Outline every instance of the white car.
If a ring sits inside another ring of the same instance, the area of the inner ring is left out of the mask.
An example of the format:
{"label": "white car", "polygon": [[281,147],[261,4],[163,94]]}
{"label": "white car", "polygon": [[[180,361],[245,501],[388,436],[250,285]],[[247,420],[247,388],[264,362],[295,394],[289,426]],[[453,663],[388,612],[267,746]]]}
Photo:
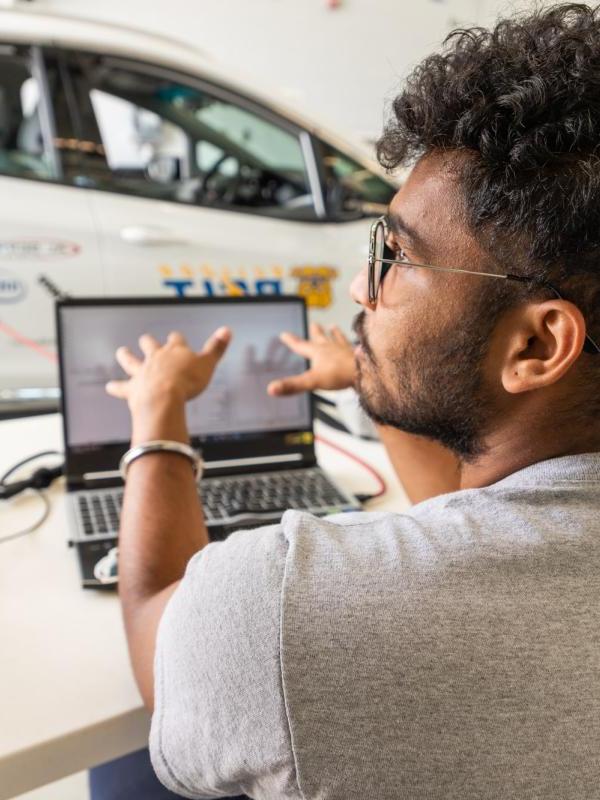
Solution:
{"label": "white car", "polygon": [[247,86],[239,78],[184,44],[120,27],[29,11],[0,11],[0,408],[26,402],[47,405],[58,398],[53,303],[56,295],[199,295],[300,293],[305,296],[313,319],[348,326],[355,309],[348,296],[349,283],[366,258],[370,217],[382,213],[397,187],[363,150]]}

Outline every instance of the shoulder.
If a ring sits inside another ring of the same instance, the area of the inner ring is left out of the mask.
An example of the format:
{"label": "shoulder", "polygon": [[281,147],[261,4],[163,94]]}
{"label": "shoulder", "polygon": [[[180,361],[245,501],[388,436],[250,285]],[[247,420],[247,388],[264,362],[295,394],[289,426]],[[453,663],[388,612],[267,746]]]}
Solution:
{"label": "shoulder", "polygon": [[235,637],[237,625],[244,625],[244,619],[250,612],[254,615],[262,614],[274,623],[278,614],[279,600],[288,545],[281,526],[275,525],[254,530],[236,532],[224,541],[209,544],[190,560],[184,577],[166,609],[161,625],[160,636],[172,630],[175,636],[180,636],[188,628],[193,627],[214,630],[217,639],[216,644],[221,649],[229,636]]}
{"label": "shoulder", "polygon": [[539,522],[528,508],[529,504],[523,492],[516,489],[502,490],[491,487],[450,493],[423,502],[402,513],[386,512],[355,512],[318,519],[304,512],[287,511],[280,526],[286,543],[286,569],[283,594],[290,585],[290,578],[311,572],[331,578],[330,568],[335,566],[340,573],[347,571],[351,582],[363,575],[393,573],[398,565],[416,570],[427,569],[434,563],[439,568],[446,559],[476,559],[486,547],[494,542],[512,544],[516,535]]}

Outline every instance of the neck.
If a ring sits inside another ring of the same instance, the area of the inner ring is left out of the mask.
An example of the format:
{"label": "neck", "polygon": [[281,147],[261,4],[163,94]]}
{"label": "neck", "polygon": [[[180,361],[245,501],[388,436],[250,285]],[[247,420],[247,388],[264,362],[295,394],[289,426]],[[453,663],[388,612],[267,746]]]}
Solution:
{"label": "neck", "polygon": [[463,463],[461,471],[461,489],[477,488],[489,485],[533,464],[549,459],[592,452],[600,452],[600,430],[596,427],[588,426],[586,430],[555,422],[551,424],[541,416],[536,419],[514,420],[493,431],[486,439],[486,448],[484,454],[473,462]]}

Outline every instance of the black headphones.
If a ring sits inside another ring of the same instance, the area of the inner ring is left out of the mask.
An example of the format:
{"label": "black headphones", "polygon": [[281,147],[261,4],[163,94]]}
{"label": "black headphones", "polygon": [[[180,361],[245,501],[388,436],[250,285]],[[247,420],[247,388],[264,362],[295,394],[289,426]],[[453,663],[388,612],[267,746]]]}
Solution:
{"label": "black headphones", "polygon": [[46,450],[30,456],[13,465],[10,469],[0,476],[0,500],[4,499],[8,499],[28,489],[41,490],[47,488],[53,481],[64,473],[64,462],[55,467],[39,467],[29,478],[6,484],[6,479],[19,469],[28,463],[43,457],[50,456],[63,455],[59,451],[53,450]]}
{"label": "black headphones", "polygon": [[27,479],[13,482],[9,484],[0,484],[0,499],[7,499],[12,497],[27,489],[35,489],[40,490],[48,487],[54,480],[62,475],[64,471],[63,465],[52,468],[43,467],[38,469]]}

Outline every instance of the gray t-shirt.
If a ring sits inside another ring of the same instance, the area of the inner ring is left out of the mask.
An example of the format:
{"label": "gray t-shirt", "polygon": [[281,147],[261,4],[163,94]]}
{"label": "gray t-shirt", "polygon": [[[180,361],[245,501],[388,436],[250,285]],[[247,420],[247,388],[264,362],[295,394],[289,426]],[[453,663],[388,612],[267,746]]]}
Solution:
{"label": "gray t-shirt", "polygon": [[151,736],[152,759],[160,779],[176,793],[193,799],[246,793],[254,798],[320,800],[585,800],[600,797],[600,453],[539,462],[489,487],[445,495],[413,507],[408,513],[353,514],[326,520],[287,511],[280,525],[232,535],[225,543],[211,544],[193,558],[161,621],[156,656],[156,703]]}

